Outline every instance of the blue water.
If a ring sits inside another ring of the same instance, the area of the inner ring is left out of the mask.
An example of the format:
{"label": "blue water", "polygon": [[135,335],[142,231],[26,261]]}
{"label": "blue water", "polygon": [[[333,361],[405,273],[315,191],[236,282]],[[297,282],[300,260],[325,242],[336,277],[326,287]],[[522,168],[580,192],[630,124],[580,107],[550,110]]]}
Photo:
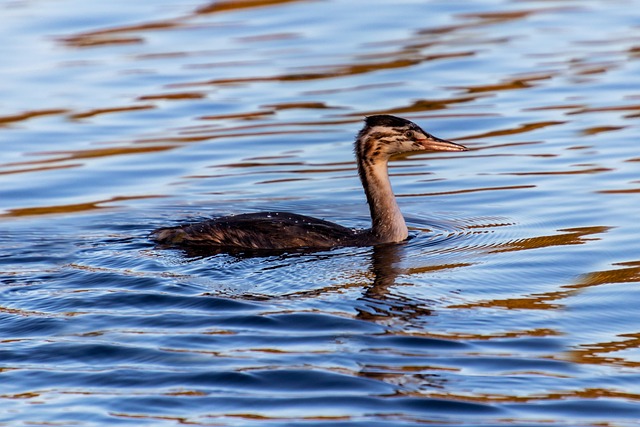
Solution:
{"label": "blue water", "polygon": [[[44,425],[362,426],[633,426],[640,425],[640,251],[638,145],[640,95],[640,3],[636,0],[596,1],[336,1],[98,2],[21,0],[0,4],[0,68],[0,426]],[[395,159],[390,168],[394,188],[412,238],[399,245],[259,256],[195,253],[155,247],[147,235],[153,228],[222,215],[263,210],[295,211],[356,227],[368,227],[368,210],[353,162],[352,143],[365,115],[386,112],[411,119],[435,135],[468,145],[469,153],[424,153]]]}

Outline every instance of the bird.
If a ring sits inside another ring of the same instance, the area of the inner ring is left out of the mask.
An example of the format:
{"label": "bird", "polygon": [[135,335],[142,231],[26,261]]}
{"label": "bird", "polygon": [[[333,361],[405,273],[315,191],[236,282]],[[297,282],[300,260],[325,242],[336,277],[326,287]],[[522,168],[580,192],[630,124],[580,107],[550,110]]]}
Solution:
{"label": "bird", "polygon": [[408,238],[408,229],[393,192],[388,173],[388,161],[391,156],[401,153],[431,151],[468,151],[465,146],[433,136],[412,121],[396,116],[383,114],[364,117],[364,125],[357,135],[354,145],[358,174],[365,193],[371,216],[371,229],[354,229],[321,219],[293,213],[277,211],[250,213],[225,216],[203,221],[175,226],[159,228],[151,232],[151,240],[166,247],[194,247],[207,248],[221,252],[244,251],[313,249],[320,250],[351,246],[359,247],[402,242]]}

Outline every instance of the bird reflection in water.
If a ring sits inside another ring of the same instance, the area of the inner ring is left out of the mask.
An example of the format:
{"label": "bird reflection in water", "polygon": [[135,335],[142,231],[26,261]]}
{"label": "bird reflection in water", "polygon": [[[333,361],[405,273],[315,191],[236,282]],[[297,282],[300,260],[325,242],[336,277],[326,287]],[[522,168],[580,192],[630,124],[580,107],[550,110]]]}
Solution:
{"label": "bird reflection in water", "polygon": [[397,244],[386,244],[373,247],[370,270],[373,276],[373,282],[365,288],[363,295],[357,300],[361,303],[356,306],[358,313],[358,318],[365,320],[387,322],[394,320],[408,320],[413,318],[431,315],[431,311],[424,306],[424,301],[417,301],[392,293],[391,288],[402,284],[397,282],[398,277],[405,273],[405,269],[400,266],[407,247],[404,243]]}

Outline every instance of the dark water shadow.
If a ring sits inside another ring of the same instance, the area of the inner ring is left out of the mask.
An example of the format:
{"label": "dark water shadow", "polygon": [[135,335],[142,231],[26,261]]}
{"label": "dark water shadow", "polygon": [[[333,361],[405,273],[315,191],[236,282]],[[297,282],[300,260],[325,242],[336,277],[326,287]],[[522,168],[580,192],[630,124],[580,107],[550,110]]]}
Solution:
{"label": "dark water shadow", "polygon": [[407,242],[374,246],[371,255],[371,263],[369,269],[372,275],[372,283],[364,287],[362,296],[357,301],[357,317],[363,320],[374,321],[387,320],[391,317],[407,321],[412,318],[431,315],[431,310],[425,307],[422,301],[413,301],[408,298],[393,293],[391,288],[401,284],[397,282],[399,277],[407,272],[400,265],[408,250]]}

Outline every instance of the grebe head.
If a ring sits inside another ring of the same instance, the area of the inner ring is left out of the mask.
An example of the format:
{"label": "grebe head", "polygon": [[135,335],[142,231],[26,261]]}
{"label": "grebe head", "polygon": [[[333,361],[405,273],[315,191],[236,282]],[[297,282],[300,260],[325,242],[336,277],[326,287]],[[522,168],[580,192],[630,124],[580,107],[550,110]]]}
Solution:
{"label": "grebe head", "polygon": [[366,117],[365,125],[358,135],[356,142],[356,154],[367,163],[374,164],[379,160],[386,161],[391,155],[415,151],[467,151],[466,147],[434,136],[428,133],[411,121],[391,115],[375,115]]}

